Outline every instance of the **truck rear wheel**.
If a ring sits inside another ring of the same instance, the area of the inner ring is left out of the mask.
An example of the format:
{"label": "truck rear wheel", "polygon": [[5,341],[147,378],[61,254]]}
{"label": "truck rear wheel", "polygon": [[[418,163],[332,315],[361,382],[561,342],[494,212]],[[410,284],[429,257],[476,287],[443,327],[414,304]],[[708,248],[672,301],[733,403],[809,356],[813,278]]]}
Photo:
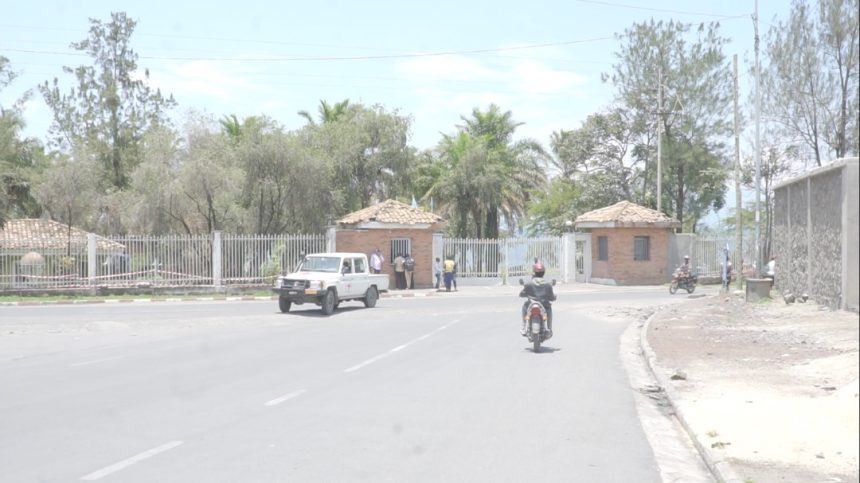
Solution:
{"label": "truck rear wheel", "polygon": [[370,308],[374,308],[378,299],[378,292],[375,286],[371,286],[368,290],[364,299],[364,303],[365,307]]}

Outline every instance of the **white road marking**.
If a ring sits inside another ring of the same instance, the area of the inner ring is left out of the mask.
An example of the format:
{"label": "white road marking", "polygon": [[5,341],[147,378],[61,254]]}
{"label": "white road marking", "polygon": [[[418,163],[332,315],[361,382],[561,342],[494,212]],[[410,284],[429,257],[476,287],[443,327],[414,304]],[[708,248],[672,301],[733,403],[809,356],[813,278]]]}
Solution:
{"label": "white road marking", "polygon": [[113,357],[93,360],[82,362],[71,364],[70,367],[76,367],[94,364],[119,359],[123,357],[124,356],[115,356],[117,357]]}
{"label": "white road marking", "polygon": [[376,356],[349,368],[344,370],[345,373],[353,372],[402,350],[416,343],[428,338],[437,333],[448,328],[452,325],[457,323],[460,319],[457,319],[426,334],[404,344],[398,346],[382,354]]}
{"label": "white road marking", "polygon": [[82,477],[81,480],[94,481],[110,474],[121,470],[129,466],[162,453],[183,444],[183,441],[172,441],[162,445],[145,451],[129,458],[106,467]]}
{"label": "white road marking", "polygon": [[303,389],[302,390],[298,390],[287,394],[278,398],[269,401],[265,403],[265,406],[274,406],[281,403],[299,396],[305,393],[307,391]]}

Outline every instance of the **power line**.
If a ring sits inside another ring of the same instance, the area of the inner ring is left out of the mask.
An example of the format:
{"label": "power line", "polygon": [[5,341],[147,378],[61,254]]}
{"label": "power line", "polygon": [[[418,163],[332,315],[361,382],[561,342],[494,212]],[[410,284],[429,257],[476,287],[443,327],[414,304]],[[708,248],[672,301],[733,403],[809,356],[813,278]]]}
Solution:
{"label": "power line", "polygon": [[[596,38],[508,47],[481,49],[444,51],[436,52],[391,54],[382,55],[344,56],[296,57],[186,57],[152,56],[139,55],[139,59],[154,60],[208,61],[251,62],[281,62],[304,61],[340,61],[363,60],[379,60],[405,58],[417,58],[439,56],[481,54],[534,49],[601,41],[606,40],[612,40],[612,37],[598,37]],[[1,51],[36,54],[84,56],[89,55],[84,53],[70,52],[44,51],[24,49],[12,49],[0,48]]]}
{"label": "power line", "polygon": [[749,16],[749,14],[736,15],[728,15],[697,12],[684,11],[668,9],[663,9],[647,7],[594,0],[575,0],[581,3],[586,3],[607,6],[618,7],[639,10],[678,14],[683,15],[700,16],[711,17],[728,20],[729,19],[745,18]]}

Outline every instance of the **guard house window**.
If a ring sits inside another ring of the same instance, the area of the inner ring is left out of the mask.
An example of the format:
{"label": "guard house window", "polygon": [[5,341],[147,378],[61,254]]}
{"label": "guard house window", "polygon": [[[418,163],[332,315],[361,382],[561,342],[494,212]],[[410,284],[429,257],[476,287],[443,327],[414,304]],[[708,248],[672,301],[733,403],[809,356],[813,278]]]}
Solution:
{"label": "guard house window", "polygon": [[635,236],[634,239],[634,261],[645,261],[650,260],[650,237],[644,236]]}
{"label": "guard house window", "polygon": [[598,236],[598,260],[603,261],[608,261],[608,236]]}
{"label": "guard house window", "polygon": [[407,254],[411,254],[411,239],[405,238],[399,239],[391,239],[391,251],[389,260],[392,264],[398,253],[404,256]]}

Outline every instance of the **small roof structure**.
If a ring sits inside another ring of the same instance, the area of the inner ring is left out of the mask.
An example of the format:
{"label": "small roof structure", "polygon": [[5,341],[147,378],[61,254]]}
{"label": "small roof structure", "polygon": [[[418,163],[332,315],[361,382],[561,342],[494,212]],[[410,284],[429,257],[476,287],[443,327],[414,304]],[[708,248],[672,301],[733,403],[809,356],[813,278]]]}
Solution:
{"label": "small roof structure", "polygon": [[622,201],[613,205],[588,212],[577,217],[574,223],[576,228],[678,228],[682,225],[679,221],[658,211],[638,205],[629,201]]}
{"label": "small roof structure", "polygon": [[[56,221],[44,219],[13,219],[7,221],[3,228],[0,228],[0,250],[13,251],[66,250],[70,244],[76,250],[86,248],[88,232]],[[122,244],[97,235],[96,236],[97,251],[120,252],[126,247]]]}
{"label": "small roof structure", "polygon": [[438,223],[446,222],[442,217],[434,213],[415,208],[395,200],[389,199],[346,215],[336,222],[341,225],[354,225],[359,228],[389,228],[393,226],[414,228],[429,227]]}

